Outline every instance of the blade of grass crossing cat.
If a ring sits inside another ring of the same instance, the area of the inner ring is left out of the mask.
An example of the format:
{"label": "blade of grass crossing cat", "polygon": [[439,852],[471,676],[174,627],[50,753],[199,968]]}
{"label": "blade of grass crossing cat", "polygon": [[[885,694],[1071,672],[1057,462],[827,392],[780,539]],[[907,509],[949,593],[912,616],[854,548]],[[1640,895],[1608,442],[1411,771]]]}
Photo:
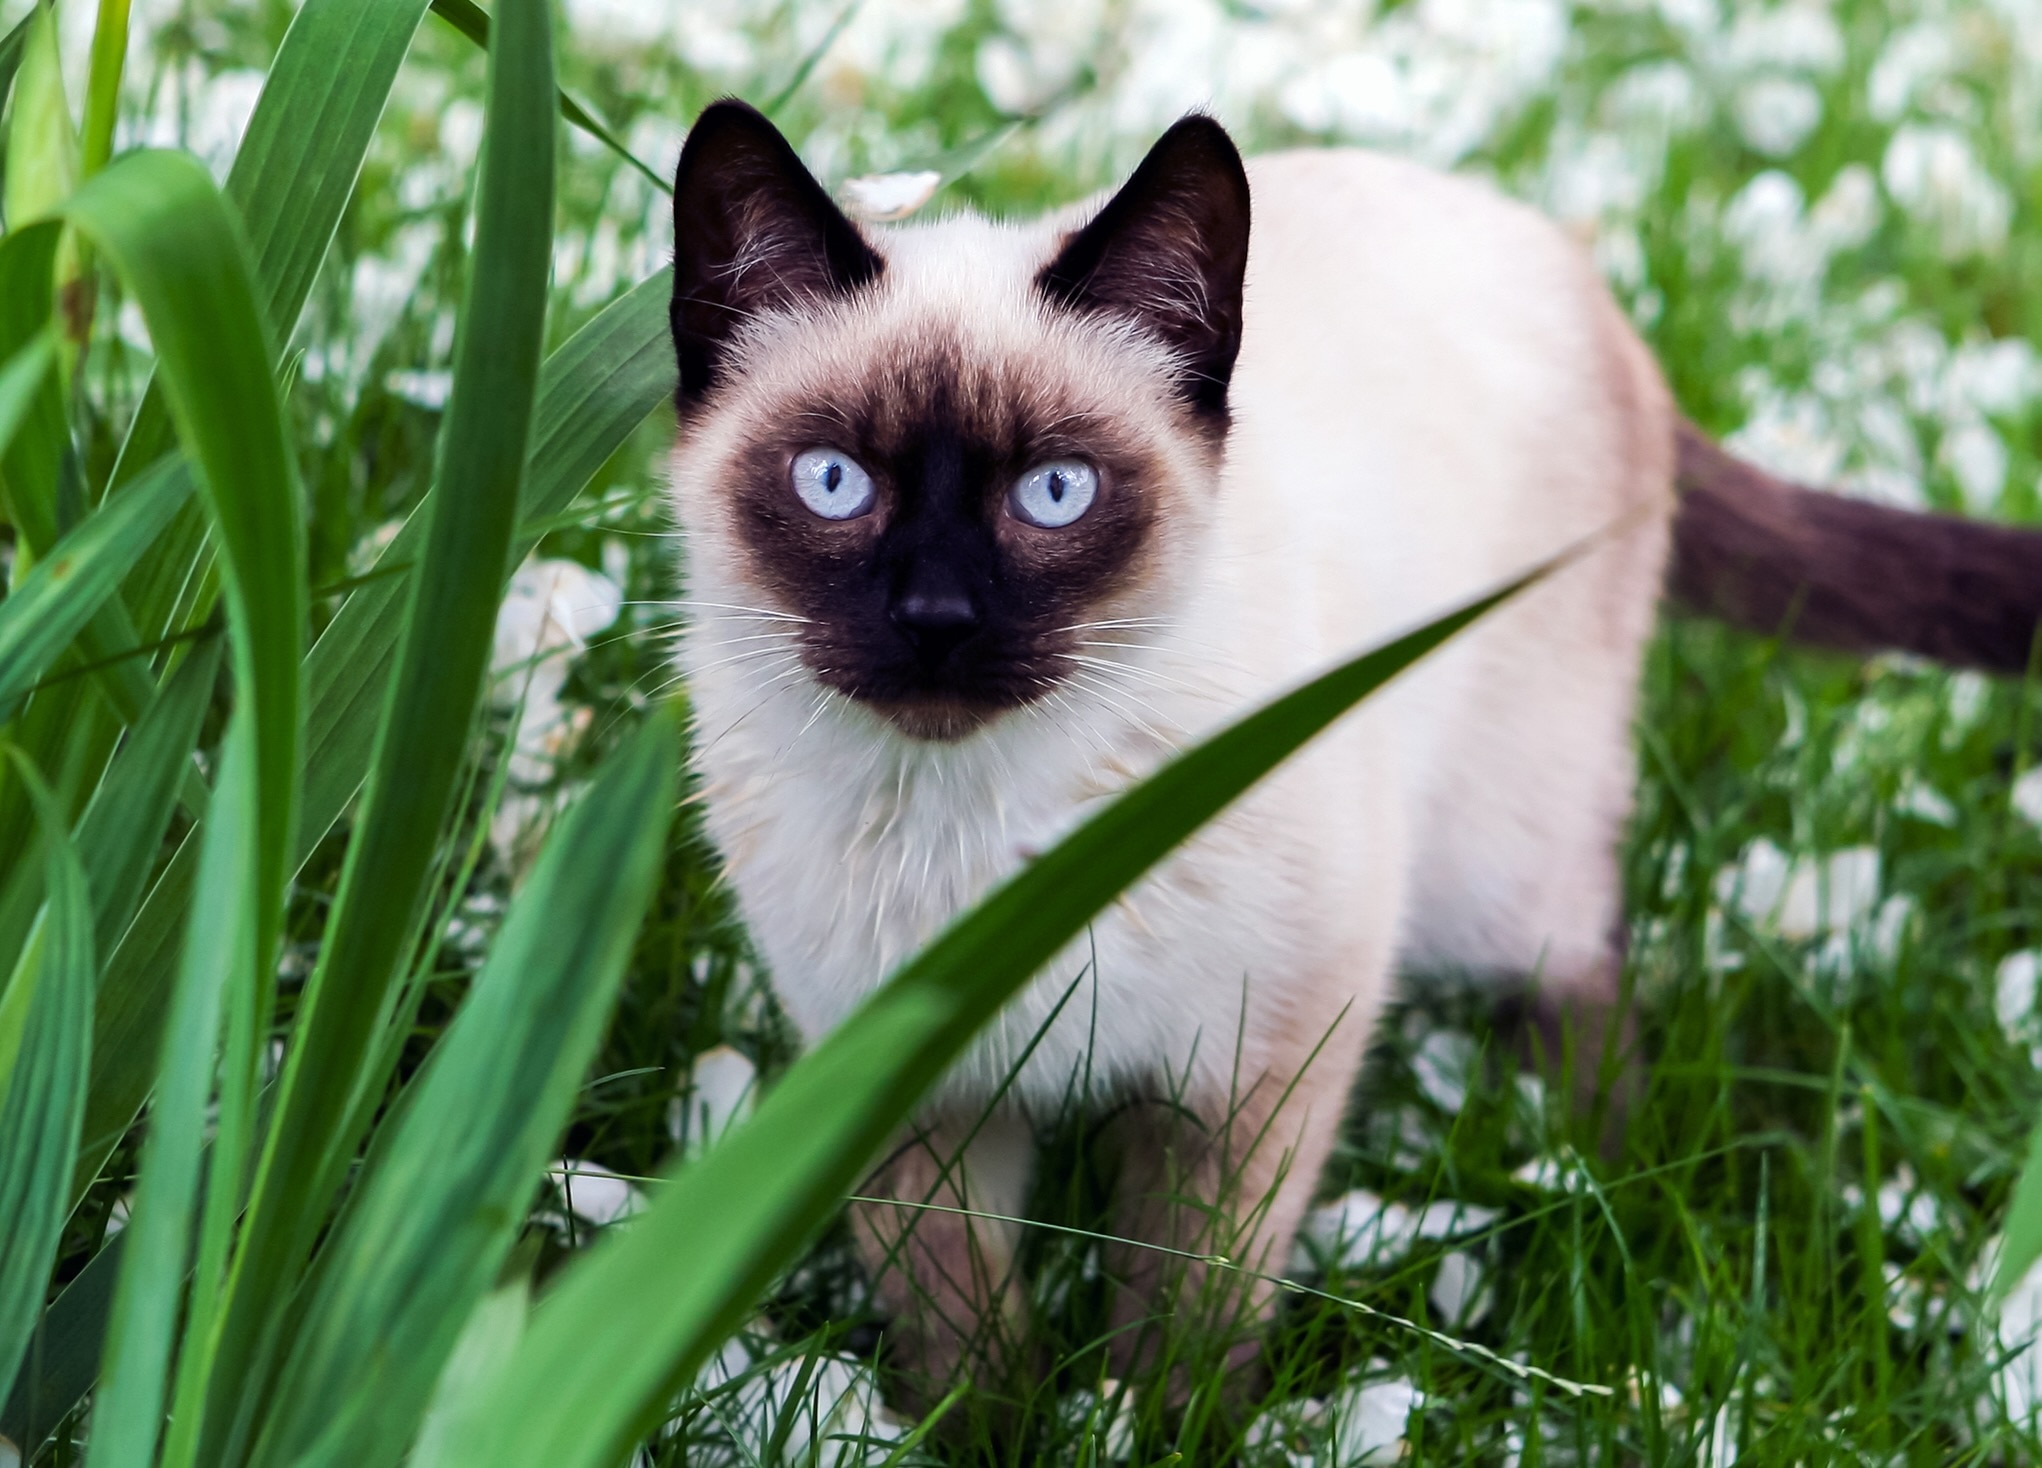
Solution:
{"label": "blade of grass crossing cat", "polygon": [[437,1468],[479,1468],[511,1461],[545,1462],[552,1468],[597,1468],[621,1460],[637,1437],[654,1426],[669,1395],[746,1316],[756,1297],[830,1216],[871,1156],[975,1031],[1102,907],[1234,798],[1360,700],[1468,624],[1545,573],[1544,569],[1323,675],[1245,717],[1138,784],[950,926],[773,1087],[750,1122],[694,1165],[682,1168],[626,1234],[568,1267]]}

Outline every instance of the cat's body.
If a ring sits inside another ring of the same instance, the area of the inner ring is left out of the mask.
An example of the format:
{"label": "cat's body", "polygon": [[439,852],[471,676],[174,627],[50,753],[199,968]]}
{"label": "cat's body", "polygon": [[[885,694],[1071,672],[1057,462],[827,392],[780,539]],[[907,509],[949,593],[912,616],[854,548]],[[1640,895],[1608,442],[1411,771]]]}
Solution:
{"label": "cat's body", "polygon": [[[1053,1108],[1076,1073],[1122,1084],[1197,1067],[1224,1085],[1247,990],[1248,1025],[1318,1033],[1352,1002],[1351,1028],[1369,1029],[1393,954],[1426,967],[1570,975],[1598,962],[1617,914],[1610,856],[1629,793],[1628,723],[1639,650],[1653,618],[1672,503],[1672,413],[1654,371],[1571,243],[1538,216],[1468,184],[1364,152],[1282,154],[1250,164],[1257,220],[1227,455],[1215,482],[1186,488],[1180,562],[1163,583],[1083,640],[1126,675],[1088,663],[1058,700],[1030,704],[960,742],[917,740],[837,694],[818,707],[816,689],[763,658],[731,661],[772,635],[770,622],[701,605],[683,641],[711,829],[788,1010],[810,1040],[832,1027],[940,927],[1166,752],[1331,663],[1447,610],[1600,530],[1619,533],[1549,585],[1478,625],[1226,813],[1010,1008],[952,1081],[959,1096],[997,1086],[1097,948],[1099,983],[1083,985],[1021,1073],[1021,1094]],[[1033,279],[1065,231],[1052,221],[1008,229],[963,216],[879,236],[890,267],[881,288],[932,314],[1030,310]],[[695,472],[686,442],[676,460],[692,600],[735,608],[759,604],[755,582],[714,533],[716,482]],[[1365,234],[1377,274],[1325,242]],[[1289,992],[1301,968],[1327,974],[1310,998]]]}
{"label": "cat's body", "polygon": [[[899,1197],[1015,1214],[1025,1202],[1027,1110],[1051,1111],[1075,1094],[1132,1101],[1123,1232],[1278,1266],[1333,1138],[1367,1039],[1401,967],[1503,976],[1602,1004],[1615,998],[1616,850],[1634,779],[1629,730],[1642,648],[1656,615],[1673,519],[1676,417],[1654,364],[1574,244],[1546,220],[1479,187],[1363,152],[1290,153],[1256,160],[1237,361],[1224,317],[1229,211],[1230,173],[1202,132],[1157,176],[1137,174],[1132,213],[1081,233],[1093,210],[1011,227],[958,217],[855,240],[729,116],[678,187],[684,431],[673,466],[692,617],[679,653],[694,705],[709,827],[785,1007],[810,1040],[840,1020],[947,921],[1164,756],[1300,679],[1586,542],[1578,558],[1411,671],[1242,799],[1114,908],[1015,1001],[943,1084],[919,1142],[903,1146],[875,1184]],[[915,1226],[875,1204],[860,1221],[875,1262],[908,1264],[891,1300],[913,1356],[935,1373],[964,1336],[1013,1305],[1010,1232],[931,1213]],[[1035,458],[1088,454],[1101,464],[1100,506],[1071,533],[1013,524],[965,471],[977,443],[1007,477]],[[790,455],[810,441],[876,465],[877,509],[809,523],[783,486]],[[987,655],[1014,687],[943,698],[954,638],[995,638],[1000,596],[1015,598],[1015,650]],[[1162,1195],[1246,1198],[1239,1228],[1183,1220]],[[1139,1321],[1158,1280],[1155,1258],[1126,1253],[1122,1319]],[[914,617],[941,595],[985,620],[936,642]],[[940,492],[971,506],[939,544],[913,530]],[[921,683],[904,686],[890,625],[913,641]],[[688,259],[690,230],[724,245]]]}

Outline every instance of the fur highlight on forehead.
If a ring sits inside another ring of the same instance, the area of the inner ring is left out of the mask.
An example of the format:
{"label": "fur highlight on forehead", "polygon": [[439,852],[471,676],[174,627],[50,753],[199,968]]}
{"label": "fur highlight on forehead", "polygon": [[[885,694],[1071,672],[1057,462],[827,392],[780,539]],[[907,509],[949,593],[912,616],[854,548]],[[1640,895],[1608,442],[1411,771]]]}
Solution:
{"label": "fur highlight on forehead", "polygon": [[[713,395],[684,410],[683,471],[728,453],[753,425],[784,422],[794,415],[827,415],[855,402],[867,413],[911,413],[936,390],[991,428],[1003,421],[1051,424],[1062,416],[1081,412],[1153,441],[1206,435],[1172,389],[1177,354],[1125,317],[1073,313],[1044,298],[1035,280],[1066,232],[1053,222],[1016,226],[960,214],[938,221],[887,229],[873,241],[887,269],[860,290],[829,298],[809,298],[750,317],[731,336],[728,378]],[[1200,463],[1182,466],[1204,477],[1212,473],[1211,444],[1201,444]]]}

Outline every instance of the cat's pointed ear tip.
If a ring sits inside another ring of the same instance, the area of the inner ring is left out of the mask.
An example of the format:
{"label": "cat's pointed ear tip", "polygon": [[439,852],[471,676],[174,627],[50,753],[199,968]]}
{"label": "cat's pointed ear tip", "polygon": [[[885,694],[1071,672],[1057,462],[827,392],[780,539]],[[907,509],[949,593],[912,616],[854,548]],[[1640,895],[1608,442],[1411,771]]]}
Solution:
{"label": "cat's pointed ear tip", "polygon": [[778,130],[768,117],[754,105],[735,95],[726,95],[707,104],[697,116],[692,132],[699,132],[708,129],[712,131],[733,127],[742,127],[752,131],[771,131],[777,134]]}
{"label": "cat's pointed ear tip", "polygon": [[787,148],[785,137],[767,115],[751,104],[735,96],[726,96],[710,103],[700,111],[685,138],[678,172],[685,170],[690,160],[701,157],[705,152],[719,152],[733,146],[741,148],[748,144],[777,150]]}
{"label": "cat's pointed ear tip", "polygon": [[1158,147],[1167,144],[1199,151],[1239,164],[1240,150],[1229,132],[1217,118],[1203,111],[1191,111],[1169,127],[1159,140]]}

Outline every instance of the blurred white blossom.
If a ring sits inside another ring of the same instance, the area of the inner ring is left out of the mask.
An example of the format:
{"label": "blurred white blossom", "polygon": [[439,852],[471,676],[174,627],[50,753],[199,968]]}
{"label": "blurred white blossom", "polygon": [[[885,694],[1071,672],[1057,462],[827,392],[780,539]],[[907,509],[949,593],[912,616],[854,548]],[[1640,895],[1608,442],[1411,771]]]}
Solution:
{"label": "blurred white blossom", "polygon": [[644,1196],[633,1183],[599,1164],[581,1159],[567,1158],[560,1161],[553,1174],[554,1184],[564,1204],[581,1221],[597,1227],[606,1227],[641,1212],[645,1205]]}
{"label": "blurred white blossom", "polygon": [[1993,251],[2004,245],[2012,215],[2012,201],[2005,187],[1984,168],[1965,133],[1945,124],[1907,124],[1896,130],[1887,147],[1881,170],[1886,188],[1898,204],[1933,233],[1943,254],[1953,259]]}
{"label": "blurred white blossom", "polygon": [[546,808],[543,799],[524,787],[540,786],[551,776],[556,761],[586,725],[586,709],[571,710],[560,699],[574,658],[585,646],[588,638],[612,625],[622,607],[622,591],[607,577],[570,560],[534,558],[518,568],[497,614],[492,659],[496,699],[516,711],[509,771],[513,788],[502,798],[491,826],[491,842],[508,859]]}
{"label": "blurred white blossom", "polygon": [[726,1343],[702,1370],[693,1385],[700,1405],[691,1422],[686,1462],[703,1468],[736,1468],[757,1463],[767,1444],[778,1444],[781,1462],[824,1468],[861,1468],[886,1462],[909,1427],[885,1406],[869,1364],[838,1355],[809,1356],[780,1347],[766,1324],[758,1322]]}
{"label": "blurred white blossom", "polygon": [[703,1150],[749,1114],[755,1102],[758,1083],[756,1068],[747,1056],[727,1045],[713,1047],[694,1057],[687,1089],[671,1103],[667,1117],[669,1136],[689,1154]]}
{"label": "blurred white blossom", "polygon": [[864,176],[846,180],[843,189],[847,206],[854,217],[871,222],[886,222],[904,218],[918,210],[931,198],[942,181],[941,173],[932,171],[911,172]]}

